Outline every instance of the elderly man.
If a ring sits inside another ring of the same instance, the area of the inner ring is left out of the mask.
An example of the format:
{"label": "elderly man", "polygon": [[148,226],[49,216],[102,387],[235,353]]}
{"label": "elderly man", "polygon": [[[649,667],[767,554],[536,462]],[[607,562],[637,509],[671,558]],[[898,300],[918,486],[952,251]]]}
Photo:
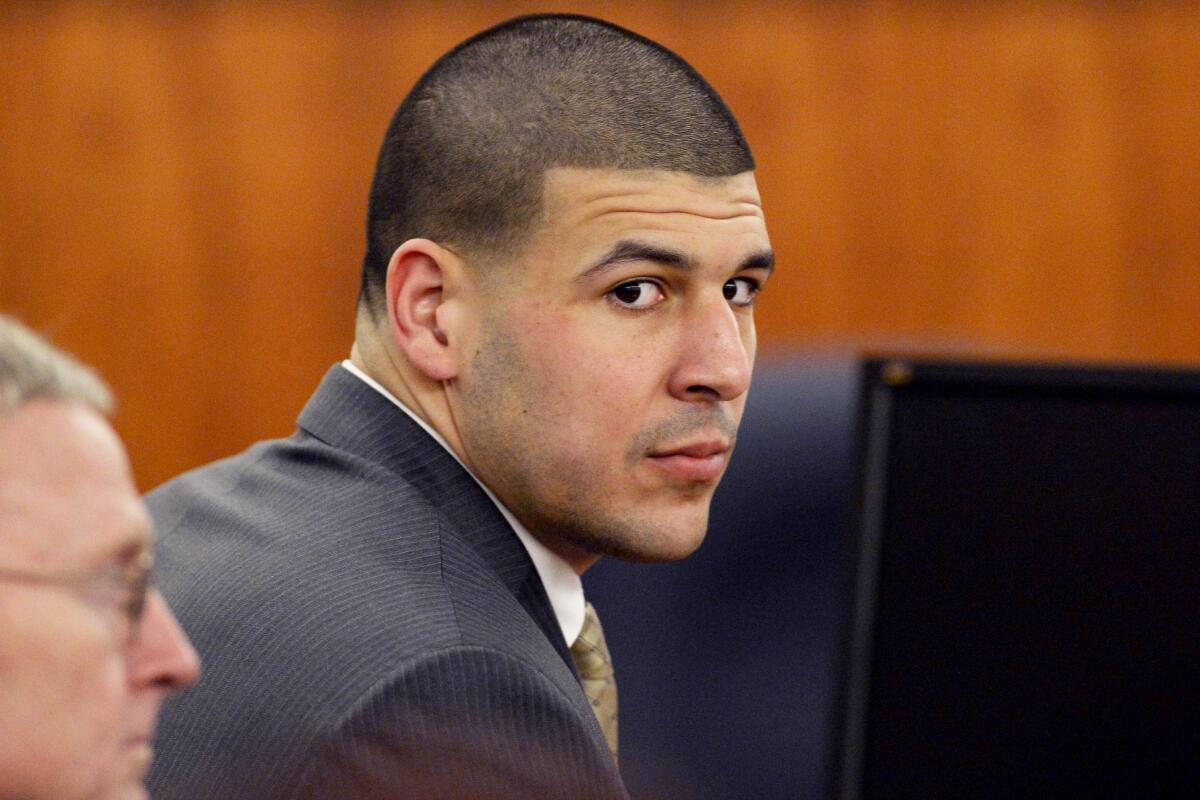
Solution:
{"label": "elderly man", "polygon": [[594,609],[585,603],[580,575],[602,555],[649,562],[683,558],[701,543],[712,493],[730,457],[748,386],[755,347],[753,305],[773,263],[748,147],[733,117],[712,88],[678,56],[635,34],[586,17],[540,16],[516,19],[474,37],[435,62],[401,105],[383,141],[371,195],[355,344],[350,359],[332,368],[299,418],[298,432],[174,480],[148,500],[163,534],[161,583],[206,661],[206,682],[164,711],[164,748],[150,781],[160,800],[312,797],[625,798],[616,763],[616,680]]}
{"label": "elderly man", "polygon": [[151,533],[150,520],[134,486],[123,447],[103,416],[109,406],[109,393],[93,374],[10,319],[0,316],[0,797],[27,800],[92,800],[146,797],[141,782],[149,766],[156,714],[165,695],[194,683],[199,669],[196,656],[158,592],[149,588]]}

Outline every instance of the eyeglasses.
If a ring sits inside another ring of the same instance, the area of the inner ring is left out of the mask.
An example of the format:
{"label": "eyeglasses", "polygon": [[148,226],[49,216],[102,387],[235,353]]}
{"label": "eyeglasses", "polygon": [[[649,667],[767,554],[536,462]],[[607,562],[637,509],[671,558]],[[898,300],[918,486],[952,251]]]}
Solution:
{"label": "eyeglasses", "polygon": [[37,573],[0,568],[0,579],[18,582],[60,586],[76,592],[86,599],[103,608],[113,608],[120,613],[119,639],[125,641],[132,638],[137,632],[145,610],[148,593],[152,583],[153,555],[148,551],[142,551],[136,557],[117,563],[110,563],[98,570],[76,573]]}

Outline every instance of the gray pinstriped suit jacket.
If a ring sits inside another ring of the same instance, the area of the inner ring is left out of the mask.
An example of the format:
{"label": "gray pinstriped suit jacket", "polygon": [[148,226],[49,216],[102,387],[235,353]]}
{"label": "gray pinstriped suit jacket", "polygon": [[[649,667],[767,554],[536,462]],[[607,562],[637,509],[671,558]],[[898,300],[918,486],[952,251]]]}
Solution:
{"label": "gray pinstriped suit jacket", "polygon": [[491,501],[455,460],[393,404],[339,366],[334,366],[300,415],[298,431],[289,439],[261,442],[242,454],[180,476],[147,496],[159,533],[157,581],[201,655],[205,671],[198,686],[165,704],[148,788],[155,800],[280,800],[298,798],[414,798],[614,800],[628,797],[577,678],[546,594],[524,548]]}

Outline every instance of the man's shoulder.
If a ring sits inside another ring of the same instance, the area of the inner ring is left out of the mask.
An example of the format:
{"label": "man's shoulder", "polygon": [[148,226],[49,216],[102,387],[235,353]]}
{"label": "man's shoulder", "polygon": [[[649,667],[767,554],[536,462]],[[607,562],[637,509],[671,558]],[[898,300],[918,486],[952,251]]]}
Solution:
{"label": "man's shoulder", "polygon": [[[158,583],[205,661],[202,683],[165,709],[159,779],[176,787],[191,780],[216,780],[196,765],[195,753],[237,745],[238,759],[213,754],[212,763],[285,782],[298,775],[296,759],[319,741],[336,742],[344,725],[349,735],[380,715],[397,714],[409,721],[458,707],[491,679],[502,678],[506,701],[535,707],[560,701],[572,676],[529,615],[499,577],[446,518],[405,476],[331,447],[302,433],[290,439],[260,443],[242,454],[181,476],[153,492],[147,500],[160,528]],[[421,686],[424,711],[397,704],[408,689]]]}
{"label": "man's shoulder", "polygon": [[240,454],[189,471],[161,485],[145,496],[160,538],[168,539],[181,530],[191,537],[212,533],[241,531],[250,526],[268,533],[274,527],[285,523],[294,527],[300,517],[333,514],[351,525],[359,514],[369,515],[374,506],[387,502],[405,519],[432,515],[436,512],[402,473],[328,444],[299,429],[291,438],[261,441]]}
{"label": "man's shoulder", "polygon": [[[183,475],[152,492],[147,500],[159,530],[159,585],[202,656],[206,673],[198,686],[166,707],[152,784],[162,797],[270,797],[269,786],[287,792],[333,780],[420,779],[418,773],[391,774],[370,762],[370,743],[385,743],[386,762],[402,772],[466,741],[473,758],[486,755],[516,727],[554,722],[579,758],[603,765],[604,748],[573,674],[528,606],[528,588],[537,577],[517,537],[487,495],[448,453],[386,406],[349,433],[329,413],[287,439],[262,442],[241,454]],[[522,744],[513,757],[533,756]]]}
{"label": "man's shoulder", "polygon": [[420,499],[403,473],[324,442],[301,429],[287,438],[260,441],[243,452],[188,471],[166,482],[147,494],[146,499],[161,537],[186,523],[191,529],[211,518],[220,518],[223,513],[244,522],[246,518],[268,518],[274,514],[293,516],[336,502],[339,507],[386,494],[412,494],[414,502]]}
{"label": "man's shoulder", "polygon": [[[299,432],[291,438],[261,442],[241,454],[186,473],[151,492],[146,498],[160,538],[157,550],[159,584],[186,628],[205,645],[206,632],[227,641],[234,629],[257,624],[254,645],[261,648],[279,636],[292,648],[301,644],[287,631],[297,628],[314,637],[326,627],[343,644],[360,632],[353,619],[369,620],[371,626],[394,625],[396,640],[418,639],[421,647],[454,644],[459,636],[444,574],[444,558],[460,559],[464,549],[441,512],[403,475]],[[484,579],[477,588],[486,594],[489,583]]]}
{"label": "man's shoulder", "polygon": [[[306,713],[297,719],[285,720],[278,702],[240,704],[233,715],[226,704],[210,706],[203,699],[184,695],[182,707],[168,708],[160,753],[149,783],[156,797],[197,799],[253,796],[262,800],[293,798],[383,798],[470,797],[482,800],[548,800],[571,796],[580,800],[625,798],[620,779],[596,730],[590,708],[571,684],[570,671],[509,648],[459,644],[417,653],[391,667],[385,678],[367,687],[344,687],[334,702],[294,704]],[[187,705],[206,706],[201,724]]]}
{"label": "man's shoulder", "polygon": [[464,645],[423,654],[360,699],[335,726],[330,726],[315,740],[301,784],[304,798],[339,796],[361,798],[471,797],[486,800],[577,798],[581,800],[624,798],[620,780],[605,746],[598,746],[592,711],[581,697],[572,675],[561,666],[541,663],[511,649]]}

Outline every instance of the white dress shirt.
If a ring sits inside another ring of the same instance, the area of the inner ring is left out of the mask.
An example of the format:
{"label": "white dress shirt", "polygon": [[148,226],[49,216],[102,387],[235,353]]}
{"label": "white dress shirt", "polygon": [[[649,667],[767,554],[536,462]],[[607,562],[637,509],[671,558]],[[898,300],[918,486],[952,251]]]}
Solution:
{"label": "white dress shirt", "polygon": [[542,583],[568,646],[574,642],[582,629],[585,611],[585,600],[580,577],[569,564],[535,538],[479,479],[467,467],[439,433],[380,384],[347,359],[341,362],[341,366],[381,394],[401,409],[437,442],[468,471],[506,519],[527,551]]}

